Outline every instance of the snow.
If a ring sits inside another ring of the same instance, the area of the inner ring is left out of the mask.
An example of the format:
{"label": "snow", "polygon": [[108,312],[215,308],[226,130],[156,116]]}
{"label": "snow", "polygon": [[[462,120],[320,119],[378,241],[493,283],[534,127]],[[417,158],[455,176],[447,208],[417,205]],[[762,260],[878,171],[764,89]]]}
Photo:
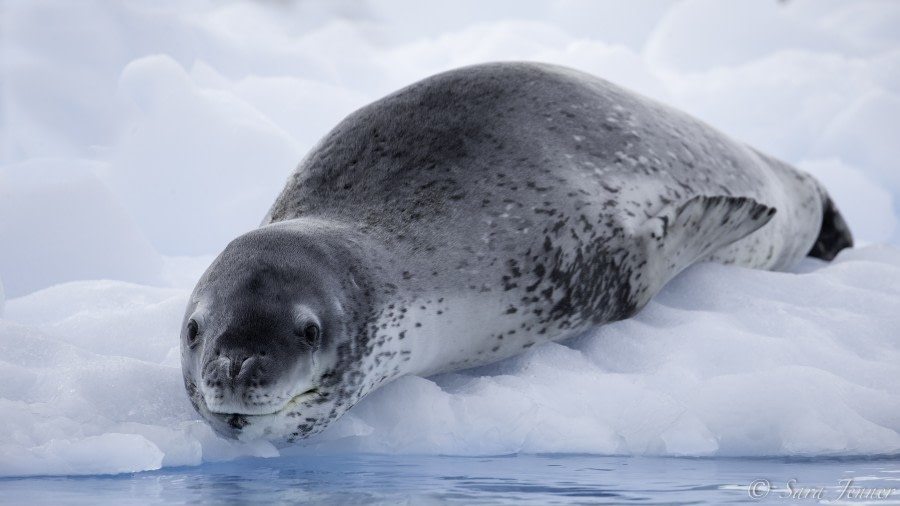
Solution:
{"label": "snow", "polygon": [[0,237],[4,238],[0,252],[0,273],[8,296],[13,297],[61,282],[80,279],[110,278],[148,283],[158,282],[158,273],[162,263],[160,256],[131,218],[120,201],[95,174],[105,163],[75,159],[34,159],[0,166]]}
{"label": "snow", "polygon": [[[875,0],[778,2],[690,0],[629,4],[611,1],[475,2],[424,4],[420,2],[125,2],[35,0],[0,2],[0,407],[0,476],[121,473],[235,458],[351,451],[476,455],[521,452],[566,452],[641,455],[875,455],[900,453],[900,249],[900,177],[894,163],[900,156],[900,42],[895,28],[900,12],[896,3]],[[233,237],[257,225],[301,156],[342,117],[373,99],[429,74],[470,63],[507,59],[545,60],[582,69],[687,111],[733,136],[814,173],[828,188],[863,247],[843,252],[832,265],[809,259],[792,272],[761,272],[715,265],[697,265],[674,280],[641,314],[566,343],[547,344],[493,366],[431,378],[403,377],[371,395],[327,431],[300,445],[278,448],[267,442],[239,443],[220,439],[196,416],[183,393],[177,330],[190,288],[214,255]]]}
{"label": "snow", "polygon": [[351,451],[467,455],[562,452],[649,455],[729,456],[796,455],[876,455],[900,452],[900,342],[895,338],[900,319],[900,251],[885,245],[846,251],[832,264],[809,259],[793,272],[767,272],[708,264],[695,266],[678,277],[634,319],[611,324],[569,342],[547,344],[492,366],[430,378],[404,377],[373,393],[325,432],[294,447],[276,448],[263,440],[249,444],[220,440],[194,413],[183,392],[176,332],[189,289],[152,287],[115,281],[81,281],[61,284],[9,301],[0,328],[0,406],[3,410],[0,475],[117,473],[247,456],[301,455]]}

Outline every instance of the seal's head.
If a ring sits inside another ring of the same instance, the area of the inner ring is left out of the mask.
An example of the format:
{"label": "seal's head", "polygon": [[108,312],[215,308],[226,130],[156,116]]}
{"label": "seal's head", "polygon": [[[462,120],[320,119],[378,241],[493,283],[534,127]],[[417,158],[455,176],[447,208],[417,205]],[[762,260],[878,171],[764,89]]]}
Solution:
{"label": "seal's head", "polygon": [[364,346],[359,340],[361,329],[353,325],[367,313],[365,291],[357,274],[347,268],[347,248],[336,244],[326,232],[296,229],[278,224],[258,229],[233,240],[204,274],[191,296],[182,325],[181,338],[182,364],[185,385],[194,407],[221,435],[246,440],[261,437],[292,441],[319,431],[350,407],[344,377],[353,372],[354,357]]}

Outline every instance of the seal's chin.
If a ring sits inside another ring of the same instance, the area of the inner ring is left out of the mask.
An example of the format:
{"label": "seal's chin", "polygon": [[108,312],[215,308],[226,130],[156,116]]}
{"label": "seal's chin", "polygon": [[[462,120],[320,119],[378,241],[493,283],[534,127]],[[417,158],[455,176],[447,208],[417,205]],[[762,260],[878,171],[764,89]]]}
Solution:
{"label": "seal's chin", "polygon": [[235,412],[225,413],[212,412],[203,403],[203,407],[200,411],[210,423],[213,428],[223,436],[244,441],[248,441],[260,438],[273,439],[290,438],[290,434],[284,432],[296,426],[296,422],[292,421],[308,408],[321,394],[318,388],[312,388],[293,397],[282,407],[270,413],[256,414],[251,414]]}

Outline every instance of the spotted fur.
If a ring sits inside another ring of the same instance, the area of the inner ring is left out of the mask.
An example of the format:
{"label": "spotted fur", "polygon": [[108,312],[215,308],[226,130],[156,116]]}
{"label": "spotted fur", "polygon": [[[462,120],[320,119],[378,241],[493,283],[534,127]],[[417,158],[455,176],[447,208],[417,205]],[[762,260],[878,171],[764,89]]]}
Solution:
{"label": "spotted fur", "polygon": [[[829,254],[850,243],[849,234],[832,202],[812,177],[732,140],[702,122],[592,76],[559,67],[528,63],[498,63],[457,69],[419,82],[354,112],[323,139],[293,173],[260,229],[234,241],[200,282],[184,319],[214,320],[200,344],[182,346],[186,386],[196,407],[220,432],[235,437],[301,438],[323,429],[369,392],[404,373],[425,375],[484,364],[516,354],[540,342],[568,338],[591,327],[633,315],[673,276],[696,261],[709,260],[767,269],[786,267],[817,247]],[[328,322],[321,349],[310,352],[290,344],[290,304],[317,308]],[[244,380],[234,362],[264,351],[288,357],[278,365]],[[254,399],[235,397],[255,382]],[[271,289],[253,292],[248,276]],[[280,388],[279,401],[258,400]],[[303,379],[294,388],[285,371]],[[264,375],[275,388],[258,386]],[[220,407],[215,395],[229,398]]]}

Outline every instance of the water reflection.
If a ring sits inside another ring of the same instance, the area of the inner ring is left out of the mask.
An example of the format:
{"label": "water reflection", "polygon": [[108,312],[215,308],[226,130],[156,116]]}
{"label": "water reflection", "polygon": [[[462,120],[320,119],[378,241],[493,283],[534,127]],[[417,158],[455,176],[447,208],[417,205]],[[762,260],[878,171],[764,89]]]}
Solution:
{"label": "water reflection", "polygon": [[[790,479],[797,486],[835,491],[842,479],[855,478],[864,487],[898,489],[891,499],[900,498],[900,458],[854,460],[842,459],[699,459],[610,457],[579,455],[528,455],[469,458],[362,455],[335,455],[254,459],[109,477],[0,479],[0,503],[139,504],[162,502],[177,504],[315,503],[322,504],[603,504],[622,503],[659,504],[713,504],[735,502],[786,504],[782,495]],[[751,484],[760,479],[771,485],[768,495],[751,496]],[[804,500],[788,499],[789,504]]]}

